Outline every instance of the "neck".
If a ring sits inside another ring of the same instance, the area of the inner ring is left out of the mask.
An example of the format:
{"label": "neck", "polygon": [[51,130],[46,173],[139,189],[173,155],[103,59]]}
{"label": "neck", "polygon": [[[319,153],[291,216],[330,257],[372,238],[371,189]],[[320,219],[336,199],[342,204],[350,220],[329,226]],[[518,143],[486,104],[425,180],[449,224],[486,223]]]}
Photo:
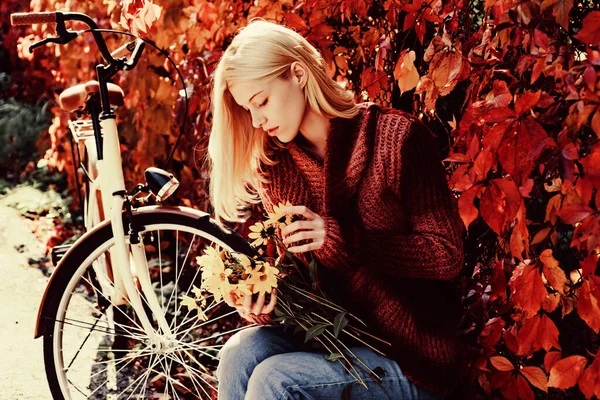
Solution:
{"label": "neck", "polygon": [[328,118],[315,112],[308,107],[300,127],[300,132],[310,144],[312,146],[312,150],[322,159],[325,157],[326,143],[330,123]]}

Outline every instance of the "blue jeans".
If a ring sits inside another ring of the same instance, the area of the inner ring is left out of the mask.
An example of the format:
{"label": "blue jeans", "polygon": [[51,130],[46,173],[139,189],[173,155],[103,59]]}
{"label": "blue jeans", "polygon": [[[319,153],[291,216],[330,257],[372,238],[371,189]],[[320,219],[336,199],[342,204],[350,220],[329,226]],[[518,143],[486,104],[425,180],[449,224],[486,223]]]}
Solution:
{"label": "blue jeans", "polygon": [[366,347],[351,347],[352,352],[372,370],[380,366],[385,371],[381,386],[361,370],[357,368],[362,378],[368,386],[368,390],[347,373],[340,362],[330,362],[324,358],[323,353],[299,351],[290,336],[279,327],[265,326],[256,326],[236,332],[225,344],[219,354],[220,361],[216,372],[219,383],[219,400],[270,400],[305,399],[310,400],[331,399],[340,400],[347,385],[351,385],[350,392],[350,399],[418,399],[423,400],[440,399],[440,396],[417,387],[404,376],[397,363],[374,352]]}

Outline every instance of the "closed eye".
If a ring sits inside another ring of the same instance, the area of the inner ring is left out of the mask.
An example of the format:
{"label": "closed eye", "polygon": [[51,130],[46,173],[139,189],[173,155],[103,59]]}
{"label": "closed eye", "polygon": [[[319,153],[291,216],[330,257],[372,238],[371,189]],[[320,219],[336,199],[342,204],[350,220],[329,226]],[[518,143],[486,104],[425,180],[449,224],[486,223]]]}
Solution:
{"label": "closed eye", "polygon": [[259,107],[265,106],[267,103],[268,102],[268,98],[266,98],[260,105],[259,103]]}

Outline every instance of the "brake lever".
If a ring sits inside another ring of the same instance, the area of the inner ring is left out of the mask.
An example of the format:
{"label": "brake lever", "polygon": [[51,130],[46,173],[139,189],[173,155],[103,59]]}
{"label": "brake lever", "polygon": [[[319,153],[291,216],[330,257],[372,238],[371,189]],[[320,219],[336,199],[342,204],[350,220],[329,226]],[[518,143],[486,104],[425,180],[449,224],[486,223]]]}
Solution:
{"label": "brake lever", "polygon": [[34,49],[49,43],[64,44],[68,43],[68,42],[73,39],[65,40],[64,38],[58,37],[51,37],[43,39],[42,40],[33,44],[29,46],[29,52],[33,52]]}
{"label": "brake lever", "polygon": [[44,45],[50,43],[62,44],[63,45],[68,43],[74,39],[78,36],[77,32],[67,30],[63,19],[57,19],[56,26],[56,32],[58,33],[58,37],[51,37],[43,39],[40,41],[31,45],[29,49],[30,54],[36,48]]}

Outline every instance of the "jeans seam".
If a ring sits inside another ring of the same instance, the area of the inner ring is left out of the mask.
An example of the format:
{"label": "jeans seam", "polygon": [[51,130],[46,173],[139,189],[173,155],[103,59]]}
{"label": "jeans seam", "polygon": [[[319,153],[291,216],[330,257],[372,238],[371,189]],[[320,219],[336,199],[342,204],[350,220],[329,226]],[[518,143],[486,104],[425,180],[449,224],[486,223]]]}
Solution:
{"label": "jeans seam", "polygon": [[[297,385],[299,384],[289,385],[284,387],[284,391],[281,395],[281,399],[286,400],[289,399],[286,397],[290,389],[303,388],[301,389],[310,388],[317,388],[330,386],[334,386],[348,384],[359,383],[355,380],[350,381],[342,381],[312,385]],[[401,381],[407,379],[402,379],[402,377],[398,377],[394,376],[395,377],[386,377],[382,378],[382,383],[386,381],[395,381],[393,380]],[[376,382],[373,378],[364,379],[363,377],[363,381],[371,383]]]}

